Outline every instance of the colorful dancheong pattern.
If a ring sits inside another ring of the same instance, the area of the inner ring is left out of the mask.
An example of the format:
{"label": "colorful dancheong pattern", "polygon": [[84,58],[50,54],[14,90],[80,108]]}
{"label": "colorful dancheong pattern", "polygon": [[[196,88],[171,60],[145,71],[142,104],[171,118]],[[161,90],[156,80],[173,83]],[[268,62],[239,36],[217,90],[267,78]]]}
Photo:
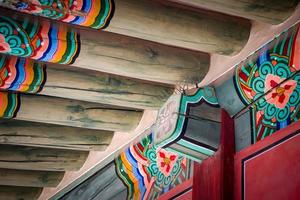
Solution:
{"label": "colorful dancheong pattern", "polygon": [[9,56],[0,55],[0,90],[5,91],[14,91],[28,93],[35,93],[39,92],[42,88],[44,84],[46,79],[46,75],[45,66],[30,59],[20,58]]}
{"label": "colorful dancheong pattern", "polygon": [[280,129],[300,119],[300,41],[299,24],[298,24],[283,33],[273,41],[265,46],[258,52],[257,59],[247,60],[237,67],[234,79],[235,86],[240,98],[245,105],[249,105],[252,104],[251,110],[253,141],[255,142],[260,140]]}
{"label": "colorful dancheong pattern", "polygon": [[120,154],[115,160],[117,173],[126,186],[128,193],[127,199],[133,200],[144,200],[157,199],[160,194],[164,193],[190,178],[191,176],[191,169],[192,161],[176,154],[162,149],[158,149],[153,143],[152,133],[150,135],[141,140],[138,144],[132,145]]}
{"label": "colorful dancheong pattern", "polygon": [[10,118],[14,118],[16,115],[18,111],[20,104],[19,95],[15,93],[9,92],[0,92],[0,118],[5,118],[9,119]]}
{"label": "colorful dancheong pattern", "polygon": [[72,24],[77,25],[99,29],[105,28],[108,24],[113,14],[113,0],[29,0],[25,1],[21,0],[3,0],[0,2],[0,6],[26,13],[44,17]]}
{"label": "colorful dancheong pattern", "polygon": [[79,53],[80,48],[80,44],[79,35],[73,31],[69,31],[66,27],[62,25],[52,24],[47,21],[38,22],[37,20],[31,21],[27,18],[23,19],[12,19],[4,16],[0,16],[0,53],[2,53],[14,56],[29,58],[41,61],[48,62],[64,64],[70,64],[74,62]]}
{"label": "colorful dancheong pattern", "polygon": [[[200,162],[209,156],[211,156],[215,153],[217,149],[206,142],[200,141],[194,139],[189,136],[186,129],[188,125],[190,118],[189,114],[191,106],[197,107],[205,104],[211,107],[215,108],[219,108],[218,100],[216,96],[213,88],[209,87],[199,88],[194,95],[182,95],[177,98],[174,94],[175,99],[171,97],[161,109],[159,112],[154,135],[156,145],[161,148],[165,148],[168,150],[184,156],[195,161]],[[211,134],[218,136],[220,135],[220,132],[212,132]],[[205,118],[201,119],[202,123],[208,123]],[[199,130],[199,134],[207,130]],[[220,126],[217,122],[216,125],[211,126]],[[176,117],[174,120],[174,115]]]}

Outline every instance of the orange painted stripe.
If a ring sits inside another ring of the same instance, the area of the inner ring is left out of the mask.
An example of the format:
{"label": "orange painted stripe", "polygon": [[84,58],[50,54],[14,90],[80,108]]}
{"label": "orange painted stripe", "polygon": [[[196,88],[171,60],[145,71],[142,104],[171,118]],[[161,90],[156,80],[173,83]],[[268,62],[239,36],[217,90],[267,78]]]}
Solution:
{"label": "orange painted stripe", "polygon": [[86,19],[84,23],[80,24],[83,26],[90,26],[94,23],[96,18],[100,12],[101,10],[101,0],[94,0],[96,1],[92,1],[92,7],[85,19]]}
{"label": "orange painted stripe", "polygon": [[120,154],[121,158],[121,159],[123,163],[128,170],[126,171],[128,171],[128,175],[133,183],[134,183],[134,199],[139,200],[140,194],[139,190],[138,181],[135,176],[134,176],[132,167],[131,166],[126,157],[126,154],[124,152]]}
{"label": "orange painted stripe", "polygon": [[8,93],[6,92],[0,92],[0,117],[4,117],[4,115],[8,105],[8,96],[7,98]]}
{"label": "orange painted stripe", "polygon": [[57,62],[61,61],[63,56],[66,51],[67,47],[67,32],[66,28],[65,28],[61,25],[60,24],[58,31],[59,29],[58,36],[58,48],[56,50],[55,55],[54,53],[53,57],[50,62],[59,63]]}
{"label": "orange painted stripe", "polygon": [[23,83],[19,86],[19,90],[23,92],[24,92],[28,91],[29,87],[32,83],[34,79],[34,67],[33,69],[34,64],[33,60],[27,59],[26,58],[25,65],[25,79]]}

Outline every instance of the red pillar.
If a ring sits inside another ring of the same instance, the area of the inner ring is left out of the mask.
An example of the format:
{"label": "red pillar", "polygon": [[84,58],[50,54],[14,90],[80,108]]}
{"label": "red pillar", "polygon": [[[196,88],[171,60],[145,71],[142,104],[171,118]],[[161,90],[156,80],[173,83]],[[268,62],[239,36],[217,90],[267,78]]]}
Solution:
{"label": "red pillar", "polygon": [[168,200],[172,199],[181,200],[192,200],[192,195],[193,179],[190,179],[186,181],[177,186],[166,193],[162,194],[163,195],[159,196],[158,200]]}
{"label": "red pillar", "polygon": [[234,156],[235,152],[234,129],[234,120],[230,117],[226,111],[222,109],[222,120],[220,141],[220,145],[218,150],[215,155],[205,160],[200,164],[196,163],[194,167],[193,188],[193,200],[233,200],[234,186],[233,187],[234,179]]}

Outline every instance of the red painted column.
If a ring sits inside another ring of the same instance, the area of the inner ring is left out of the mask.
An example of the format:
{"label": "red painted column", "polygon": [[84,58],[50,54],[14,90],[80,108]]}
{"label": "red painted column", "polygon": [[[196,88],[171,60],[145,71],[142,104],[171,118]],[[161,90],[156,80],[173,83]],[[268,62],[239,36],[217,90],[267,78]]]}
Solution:
{"label": "red painted column", "polygon": [[300,168],[300,161],[299,157],[300,151],[300,121],[299,121],[292,124],[287,127],[276,132],[262,140],[244,149],[236,154],[235,159],[235,200],[283,200],[281,199],[293,200],[300,199],[300,176],[299,172]]}
{"label": "red painted column", "polygon": [[192,200],[192,192],[193,184],[193,180],[192,178],[188,180],[177,186],[166,193],[159,196],[158,200],[168,200],[177,198],[175,199],[177,200]]}
{"label": "red painted column", "polygon": [[235,152],[234,129],[234,120],[230,117],[226,111],[222,109],[222,121],[221,132],[220,145],[218,150],[215,155],[203,161],[201,164],[197,163],[194,166],[193,193],[193,200],[229,200],[233,199],[234,187],[233,188],[234,174],[234,156]]}

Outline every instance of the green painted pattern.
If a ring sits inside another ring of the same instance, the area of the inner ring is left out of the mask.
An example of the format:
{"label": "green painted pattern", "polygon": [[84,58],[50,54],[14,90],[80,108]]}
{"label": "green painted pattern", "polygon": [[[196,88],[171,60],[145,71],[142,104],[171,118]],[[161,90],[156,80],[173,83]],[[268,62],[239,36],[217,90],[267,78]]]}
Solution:
{"label": "green painted pattern", "polygon": [[[176,127],[171,136],[156,144],[159,147],[167,147],[172,151],[188,157],[194,159],[192,160],[197,161],[201,160],[197,157],[188,153],[186,153],[189,151],[194,151],[192,152],[200,153],[204,155],[209,156],[213,155],[215,153],[214,151],[202,146],[197,145],[183,139],[180,139],[182,134],[184,134],[183,131],[184,126],[187,121],[186,115],[188,115],[188,106],[190,105],[199,103],[203,101],[204,102],[208,103],[209,105],[218,106],[218,101],[215,95],[214,89],[209,87],[205,87],[205,88],[198,89],[198,90],[195,95],[190,96],[186,95],[182,95],[180,101],[180,105],[178,118],[176,123]],[[188,151],[187,152],[181,152],[179,149],[173,149],[171,145],[169,144],[172,144],[177,140],[176,144],[181,146],[182,147],[187,150]]]}
{"label": "green painted pattern", "polygon": [[13,19],[5,16],[0,16],[0,53],[8,54],[9,55],[33,59],[41,61],[57,63],[64,64],[72,64],[76,59],[79,53],[80,49],[80,42],[79,35],[74,31],[69,31],[67,27],[56,24],[52,24],[48,21],[44,21],[40,22],[36,19],[31,21],[29,18],[22,18],[14,17]]}
{"label": "green painted pattern", "polygon": [[191,176],[191,169],[192,161],[173,153],[169,153],[167,150],[159,149],[153,144],[152,133],[146,137],[142,139],[139,143],[132,145],[121,153],[115,160],[117,174],[121,179],[127,188],[127,200],[157,199],[165,191],[173,188],[184,181],[188,180]]}
{"label": "green painted pattern", "polygon": [[13,118],[15,117],[18,111],[20,105],[19,96],[18,94],[10,92],[0,92],[0,118],[4,118],[8,119]]}
{"label": "green painted pattern", "polygon": [[4,7],[21,12],[31,14],[36,16],[40,16],[55,20],[57,20],[71,24],[94,28],[95,29],[101,29],[106,27],[109,23],[111,17],[112,17],[114,10],[113,0],[70,0],[66,1],[62,0],[37,0],[27,1],[17,0],[13,1],[9,0],[4,0],[0,2],[0,6]]}

